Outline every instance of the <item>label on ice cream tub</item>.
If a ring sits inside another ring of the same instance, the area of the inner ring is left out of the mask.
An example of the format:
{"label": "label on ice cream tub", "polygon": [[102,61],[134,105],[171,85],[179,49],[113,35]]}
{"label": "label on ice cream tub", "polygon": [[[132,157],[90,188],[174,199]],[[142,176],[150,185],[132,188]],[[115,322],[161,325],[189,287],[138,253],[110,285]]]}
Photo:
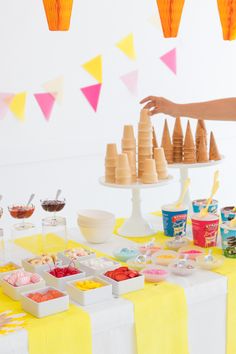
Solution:
{"label": "label on ice cream tub", "polygon": [[163,226],[164,230],[164,234],[167,236],[184,236],[186,232],[186,228],[187,218],[188,209],[182,206],[176,209],[174,205],[167,205],[162,207]]}
{"label": "label on ice cream tub", "polygon": [[[206,207],[207,203],[207,199],[196,199],[198,200],[194,200],[192,203],[194,213],[199,213],[201,210],[202,209]],[[213,199],[208,208],[208,212],[212,213],[216,213],[218,208],[218,201],[214,199]]]}
{"label": "label on ice cream tub", "polygon": [[236,258],[236,227],[230,227],[229,223],[223,223],[220,227],[222,243],[222,249],[225,256],[225,257],[232,258]]}
{"label": "label on ice cream tub", "polygon": [[202,217],[198,214],[193,214],[191,218],[192,222],[192,226],[193,240],[195,245],[202,247],[212,247],[216,246],[217,242],[218,229],[219,223],[219,219],[218,215],[217,215],[209,213],[204,217]]}

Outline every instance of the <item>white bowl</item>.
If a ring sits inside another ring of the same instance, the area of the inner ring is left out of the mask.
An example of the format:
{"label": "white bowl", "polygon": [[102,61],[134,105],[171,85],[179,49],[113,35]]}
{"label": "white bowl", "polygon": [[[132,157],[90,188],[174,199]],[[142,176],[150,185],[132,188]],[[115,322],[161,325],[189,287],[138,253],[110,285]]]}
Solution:
{"label": "white bowl", "polygon": [[78,213],[78,220],[82,223],[88,224],[91,225],[103,224],[115,219],[115,218],[114,214],[102,210],[98,210],[88,209],[86,210],[80,210]]}
{"label": "white bowl", "polygon": [[114,222],[111,223],[107,225],[102,225],[94,227],[89,226],[85,226],[81,224],[78,221],[78,225],[82,234],[87,241],[91,243],[103,243],[105,242],[112,236],[115,225],[115,219]]}
{"label": "white bowl", "polygon": [[44,279],[41,278],[39,282],[21,286],[17,287],[14,286],[10,284],[5,280],[2,280],[1,286],[2,286],[3,293],[5,294],[14,300],[20,300],[21,296],[21,293],[28,292],[39,289],[45,286],[45,282]]}
{"label": "white bowl", "polygon": [[57,290],[59,290],[52,287],[43,287],[43,288],[36,290],[28,292],[22,293],[20,299],[23,310],[24,310],[29,313],[38,318],[40,318],[60,312],[61,312],[65,311],[69,309],[69,295],[63,291],[59,291],[64,295],[61,297],[57,298],[39,303],[36,302],[26,296],[30,293],[32,293],[39,292],[44,293],[50,289]]}
{"label": "white bowl", "polygon": [[83,279],[81,280],[91,280],[96,281],[104,285],[102,287],[88,290],[85,291],[81,290],[75,286],[76,281],[66,283],[66,290],[71,298],[73,300],[84,306],[89,305],[100,302],[103,302],[112,299],[112,285],[109,283],[98,277],[91,276]]}

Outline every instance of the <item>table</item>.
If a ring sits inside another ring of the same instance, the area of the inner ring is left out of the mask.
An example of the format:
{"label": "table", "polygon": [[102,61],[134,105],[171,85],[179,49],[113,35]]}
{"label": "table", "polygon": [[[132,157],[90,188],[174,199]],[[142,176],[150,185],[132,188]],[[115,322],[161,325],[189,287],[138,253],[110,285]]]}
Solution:
{"label": "table", "polygon": [[[180,277],[173,275],[167,280],[180,285],[185,289],[188,306],[188,311],[189,323],[188,327],[189,335],[189,346],[190,354],[225,354],[226,303],[227,283],[226,277],[210,272],[200,270],[190,277]],[[134,326],[134,317],[133,304],[122,298],[118,298],[107,302],[105,307],[103,303],[85,307],[90,314],[92,323],[93,354],[136,354]],[[27,345],[27,332],[23,330],[4,337],[0,337],[0,354],[28,354]],[[116,247],[129,245],[133,243],[125,238],[114,236],[108,243],[101,245],[92,245],[85,242],[77,229],[70,229],[69,234],[70,238],[108,254],[112,255],[112,250]],[[14,255],[14,259],[19,262],[21,258],[25,258],[32,255],[14,244],[11,250],[11,255]],[[172,353],[160,353],[163,354],[174,354]]]}

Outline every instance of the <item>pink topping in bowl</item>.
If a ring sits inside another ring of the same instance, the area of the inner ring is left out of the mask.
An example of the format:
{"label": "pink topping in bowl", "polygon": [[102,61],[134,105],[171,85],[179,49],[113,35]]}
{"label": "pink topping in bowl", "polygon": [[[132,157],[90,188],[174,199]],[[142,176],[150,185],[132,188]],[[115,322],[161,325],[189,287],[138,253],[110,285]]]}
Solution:
{"label": "pink topping in bowl", "polygon": [[168,273],[163,269],[146,269],[142,272],[146,274],[161,275],[165,275]]}
{"label": "pink topping in bowl", "polygon": [[185,254],[200,254],[203,252],[194,249],[192,250],[183,251],[180,253]]}

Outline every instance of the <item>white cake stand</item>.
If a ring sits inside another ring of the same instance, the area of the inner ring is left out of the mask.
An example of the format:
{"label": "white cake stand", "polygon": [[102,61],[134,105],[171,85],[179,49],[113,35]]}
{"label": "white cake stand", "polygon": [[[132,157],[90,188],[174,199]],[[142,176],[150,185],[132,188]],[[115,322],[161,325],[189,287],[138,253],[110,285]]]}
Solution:
{"label": "white cake stand", "polygon": [[153,235],[158,231],[143,217],[141,209],[141,198],[140,200],[141,189],[145,189],[161,187],[169,184],[173,181],[173,177],[169,175],[169,178],[164,180],[158,181],[158,183],[152,184],[143,184],[138,182],[133,184],[127,185],[122,185],[110,183],[106,183],[104,176],[99,179],[100,184],[107,187],[114,188],[127,189],[131,189],[132,193],[132,210],[131,217],[127,219],[124,223],[118,230],[118,234],[122,236],[133,237],[141,237]]}
{"label": "white cake stand", "polygon": [[[208,162],[202,163],[186,164],[182,163],[170,164],[168,166],[169,169],[173,168],[175,169],[179,169],[180,173],[180,177],[181,193],[183,188],[184,182],[189,176],[189,169],[203,168],[208,167],[212,167],[214,166],[222,163],[224,159],[224,156],[222,156],[222,159],[217,161],[213,161],[213,160]],[[189,207],[189,210],[192,210],[192,200],[191,198],[189,188],[184,199],[184,204]]]}

